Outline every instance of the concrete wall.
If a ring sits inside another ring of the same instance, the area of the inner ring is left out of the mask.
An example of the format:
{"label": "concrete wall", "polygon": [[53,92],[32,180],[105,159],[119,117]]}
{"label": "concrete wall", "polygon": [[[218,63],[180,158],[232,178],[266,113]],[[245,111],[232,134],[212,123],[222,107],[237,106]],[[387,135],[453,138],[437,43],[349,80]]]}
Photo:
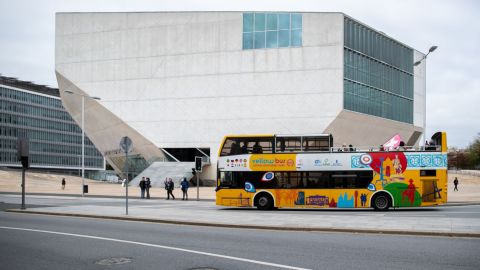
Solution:
{"label": "concrete wall", "polygon": [[226,134],[265,133],[321,133],[342,109],[343,83],[343,15],[339,13],[307,13],[303,15],[303,47],[297,48],[242,50],[242,12],[184,12],[178,13],[59,13],[56,18],[56,72],[89,95],[102,97],[101,105],[158,147],[210,147],[214,162],[221,138]]}

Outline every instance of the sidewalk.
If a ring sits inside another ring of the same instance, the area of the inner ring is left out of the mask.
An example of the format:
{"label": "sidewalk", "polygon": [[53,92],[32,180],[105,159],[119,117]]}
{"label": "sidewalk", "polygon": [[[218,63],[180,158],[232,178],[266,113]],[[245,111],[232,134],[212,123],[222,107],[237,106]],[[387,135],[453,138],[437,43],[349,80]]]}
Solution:
{"label": "sidewalk", "polygon": [[[27,171],[26,176],[26,194],[64,195],[82,195],[82,181],[81,177],[76,176],[52,174],[47,174]],[[89,186],[89,193],[85,196],[104,197],[125,197],[125,189],[118,183],[103,182],[94,180],[85,179],[85,184]],[[0,170],[0,193],[21,193],[21,171]],[[200,187],[200,198],[204,199],[215,200],[215,187]],[[165,198],[166,192],[163,188],[155,187],[150,190],[151,198]],[[140,197],[140,191],[138,187],[129,185],[129,197],[136,198]],[[189,190],[189,195],[196,198],[196,187],[191,186]],[[173,192],[174,196],[181,198],[182,194],[181,190],[177,188]],[[61,182],[62,178],[66,178],[66,186],[64,190],[61,189]]]}

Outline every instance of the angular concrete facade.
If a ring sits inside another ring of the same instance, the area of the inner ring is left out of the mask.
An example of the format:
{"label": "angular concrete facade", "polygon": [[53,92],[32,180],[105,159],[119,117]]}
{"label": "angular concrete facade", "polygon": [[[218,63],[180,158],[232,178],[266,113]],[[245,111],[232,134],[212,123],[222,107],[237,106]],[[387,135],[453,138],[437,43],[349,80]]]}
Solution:
{"label": "angular concrete facade", "polygon": [[[160,12],[156,13],[59,13],[56,17],[56,71],[60,89],[101,97],[101,101],[89,100],[86,107],[86,132],[97,148],[101,150],[118,172],[123,164],[113,161],[120,138],[127,135],[133,138],[136,153],[148,163],[166,158],[161,148],[209,148],[212,166],[208,166],[201,177],[215,180],[216,158],[222,137],[228,134],[278,134],[333,133],[335,144],[350,143],[357,145],[379,145],[396,133],[400,133],[407,142],[416,143],[423,130],[425,110],[425,72],[423,63],[414,69],[414,123],[409,124],[345,110],[343,100],[344,56],[344,13],[303,13],[302,47],[246,50],[242,49],[242,12]],[[61,95],[65,106],[78,122],[79,102],[70,95]],[[417,52],[414,57],[420,58],[422,54]]]}

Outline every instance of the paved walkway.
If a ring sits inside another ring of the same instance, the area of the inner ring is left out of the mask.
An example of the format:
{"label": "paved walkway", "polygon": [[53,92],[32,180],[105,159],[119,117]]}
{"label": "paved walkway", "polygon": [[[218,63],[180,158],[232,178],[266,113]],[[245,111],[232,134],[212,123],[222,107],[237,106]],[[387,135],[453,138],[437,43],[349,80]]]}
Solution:
{"label": "paved walkway", "polygon": [[[27,201],[27,211],[15,210],[21,212],[118,219],[129,219],[143,221],[233,227],[290,230],[307,230],[353,232],[361,232],[430,235],[480,237],[480,205],[460,206],[391,210],[387,212],[376,212],[372,210],[355,209],[295,210],[261,211],[250,209],[216,207],[212,201],[152,200],[144,200],[134,199],[130,200],[129,215],[125,215],[125,200],[113,198],[89,198],[49,196],[28,196]],[[0,194],[0,202],[19,204],[20,199],[19,195]],[[30,207],[28,205],[42,205],[42,207]]]}

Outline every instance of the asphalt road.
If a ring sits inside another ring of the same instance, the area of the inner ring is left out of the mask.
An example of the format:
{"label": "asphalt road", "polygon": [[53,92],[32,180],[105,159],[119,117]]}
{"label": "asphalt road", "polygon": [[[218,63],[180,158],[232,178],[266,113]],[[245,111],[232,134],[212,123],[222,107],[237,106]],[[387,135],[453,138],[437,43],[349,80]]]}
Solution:
{"label": "asphalt road", "polygon": [[[480,219],[480,205],[464,205],[462,206],[424,207],[420,208],[403,208],[391,209],[385,212],[378,212],[371,209],[342,209],[338,208],[332,209],[279,209],[273,212],[273,213],[287,216],[292,213],[303,215],[327,215],[350,216],[377,216],[380,214],[384,216],[397,217],[429,217],[433,218],[442,217],[457,218]],[[28,195],[26,201],[27,208],[31,208],[51,206],[67,206],[86,205],[109,206],[119,206],[124,204],[124,200],[117,198],[108,198],[86,197],[86,198],[66,196],[44,196]],[[259,211],[255,208],[229,208],[216,206],[214,202],[208,201],[203,201],[198,204],[203,210],[235,212]],[[130,206],[135,206],[146,207],[154,205],[157,207],[162,207],[161,205],[167,201],[163,200],[151,200],[129,199]],[[5,204],[16,204],[21,201],[21,197],[17,195],[4,194],[0,193],[0,209],[7,208]],[[175,205],[176,208],[182,208],[191,209],[192,205],[178,201]],[[20,208],[14,206],[8,208]]]}
{"label": "asphalt road", "polygon": [[[217,228],[92,219],[21,214],[0,212],[0,255],[1,269],[195,269],[296,269],[392,269],[480,269],[480,239],[458,238],[379,235],[339,233],[297,232]],[[2,203],[1,208],[18,208],[18,205]],[[117,262],[122,264],[104,265]]]}

